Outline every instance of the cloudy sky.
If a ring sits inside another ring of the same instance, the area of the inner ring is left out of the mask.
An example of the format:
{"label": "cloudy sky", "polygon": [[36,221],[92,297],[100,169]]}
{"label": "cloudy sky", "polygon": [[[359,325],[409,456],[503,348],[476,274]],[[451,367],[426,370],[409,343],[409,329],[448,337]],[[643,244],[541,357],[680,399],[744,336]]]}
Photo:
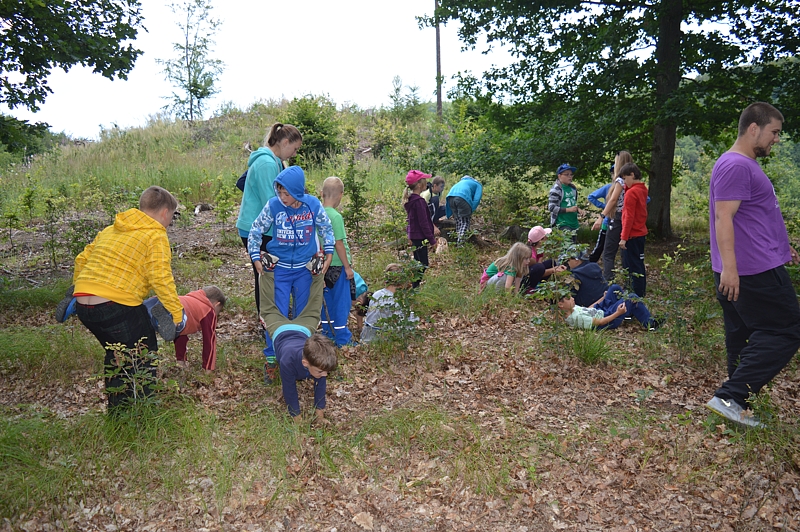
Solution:
{"label": "cloudy sky", "polygon": [[[366,108],[388,104],[394,76],[400,76],[405,86],[419,86],[418,94],[424,100],[435,100],[435,29],[419,29],[415,16],[432,14],[434,0],[408,0],[401,2],[378,2],[366,0],[298,0],[277,2],[273,0],[215,0],[214,15],[224,21],[216,37],[215,57],[225,61],[226,68],[218,84],[220,92],[208,106],[212,111],[227,101],[243,109],[260,100],[300,97],[308,94],[327,95],[339,105],[350,103]],[[68,72],[54,71],[50,78],[51,94],[39,112],[34,114],[22,109],[3,111],[18,118],[49,123],[54,131],[63,131],[76,137],[96,138],[101,127],[127,127],[143,125],[148,117],[160,111],[172,90],[155,61],[171,57],[173,43],[182,37],[174,16],[163,0],[141,0],[147,32],[141,32],[135,46],[143,51],[128,79],[111,81],[82,67],[75,67]],[[442,28],[442,66],[446,90],[453,85],[450,77],[460,71],[482,72],[493,64],[505,64],[509,59],[501,52],[485,55],[477,51],[461,51],[454,24]]]}

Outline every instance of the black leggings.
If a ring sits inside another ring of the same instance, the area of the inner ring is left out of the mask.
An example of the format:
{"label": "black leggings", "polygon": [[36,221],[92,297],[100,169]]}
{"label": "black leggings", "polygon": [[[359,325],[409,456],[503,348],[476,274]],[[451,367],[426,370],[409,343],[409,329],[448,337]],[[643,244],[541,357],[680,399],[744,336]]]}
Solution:
{"label": "black leggings", "polygon": [[[256,307],[258,315],[260,316],[260,298],[259,275],[254,263],[251,260],[251,265],[253,269],[254,277],[255,281],[254,288]],[[266,252],[266,245],[273,237],[266,235],[262,235],[262,242],[260,248],[261,252]],[[248,237],[241,237],[243,243],[249,259],[248,242]]]}

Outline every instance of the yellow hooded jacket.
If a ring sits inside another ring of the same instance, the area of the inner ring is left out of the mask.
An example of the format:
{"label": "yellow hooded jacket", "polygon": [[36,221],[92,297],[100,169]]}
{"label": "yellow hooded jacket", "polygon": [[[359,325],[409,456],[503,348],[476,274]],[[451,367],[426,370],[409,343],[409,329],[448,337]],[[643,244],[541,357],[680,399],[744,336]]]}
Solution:
{"label": "yellow hooded jacket", "polygon": [[117,214],[113,225],[106,227],[75,259],[73,282],[75,286],[74,293],[90,294],[108,299],[122,305],[135,306],[141,305],[152,289],[164,306],[172,315],[175,323],[181,323],[183,308],[178,297],[171,269],[171,251],[166,230],[159,222],[142,211],[136,208]]}

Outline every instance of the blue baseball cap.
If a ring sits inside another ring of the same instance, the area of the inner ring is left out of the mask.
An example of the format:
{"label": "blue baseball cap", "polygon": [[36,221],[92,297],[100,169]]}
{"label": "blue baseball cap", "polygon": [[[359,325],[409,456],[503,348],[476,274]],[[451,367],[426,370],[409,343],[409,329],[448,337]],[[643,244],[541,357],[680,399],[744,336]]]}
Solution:
{"label": "blue baseball cap", "polygon": [[565,163],[558,167],[557,171],[557,175],[562,173],[568,170],[572,171],[573,174],[576,173],[577,169],[576,167],[572,166],[567,163]]}

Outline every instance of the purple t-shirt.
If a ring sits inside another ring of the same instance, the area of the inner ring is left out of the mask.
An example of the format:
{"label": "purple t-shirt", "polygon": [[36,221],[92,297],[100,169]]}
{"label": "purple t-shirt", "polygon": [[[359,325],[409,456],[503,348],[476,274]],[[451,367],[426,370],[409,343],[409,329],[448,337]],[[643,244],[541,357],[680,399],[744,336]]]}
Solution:
{"label": "purple t-shirt", "polygon": [[759,274],[791,261],[790,246],[787,231],[773,186],[757,161],[735,152],[726,152],[716,162],[711,175],[709,197],[711,258],[713,272],[722,273],[722,262],[716,240],[715,223],[715,201],[741,201],[739,208],[733,218],[736,263],[739,275],[752,275]]}

